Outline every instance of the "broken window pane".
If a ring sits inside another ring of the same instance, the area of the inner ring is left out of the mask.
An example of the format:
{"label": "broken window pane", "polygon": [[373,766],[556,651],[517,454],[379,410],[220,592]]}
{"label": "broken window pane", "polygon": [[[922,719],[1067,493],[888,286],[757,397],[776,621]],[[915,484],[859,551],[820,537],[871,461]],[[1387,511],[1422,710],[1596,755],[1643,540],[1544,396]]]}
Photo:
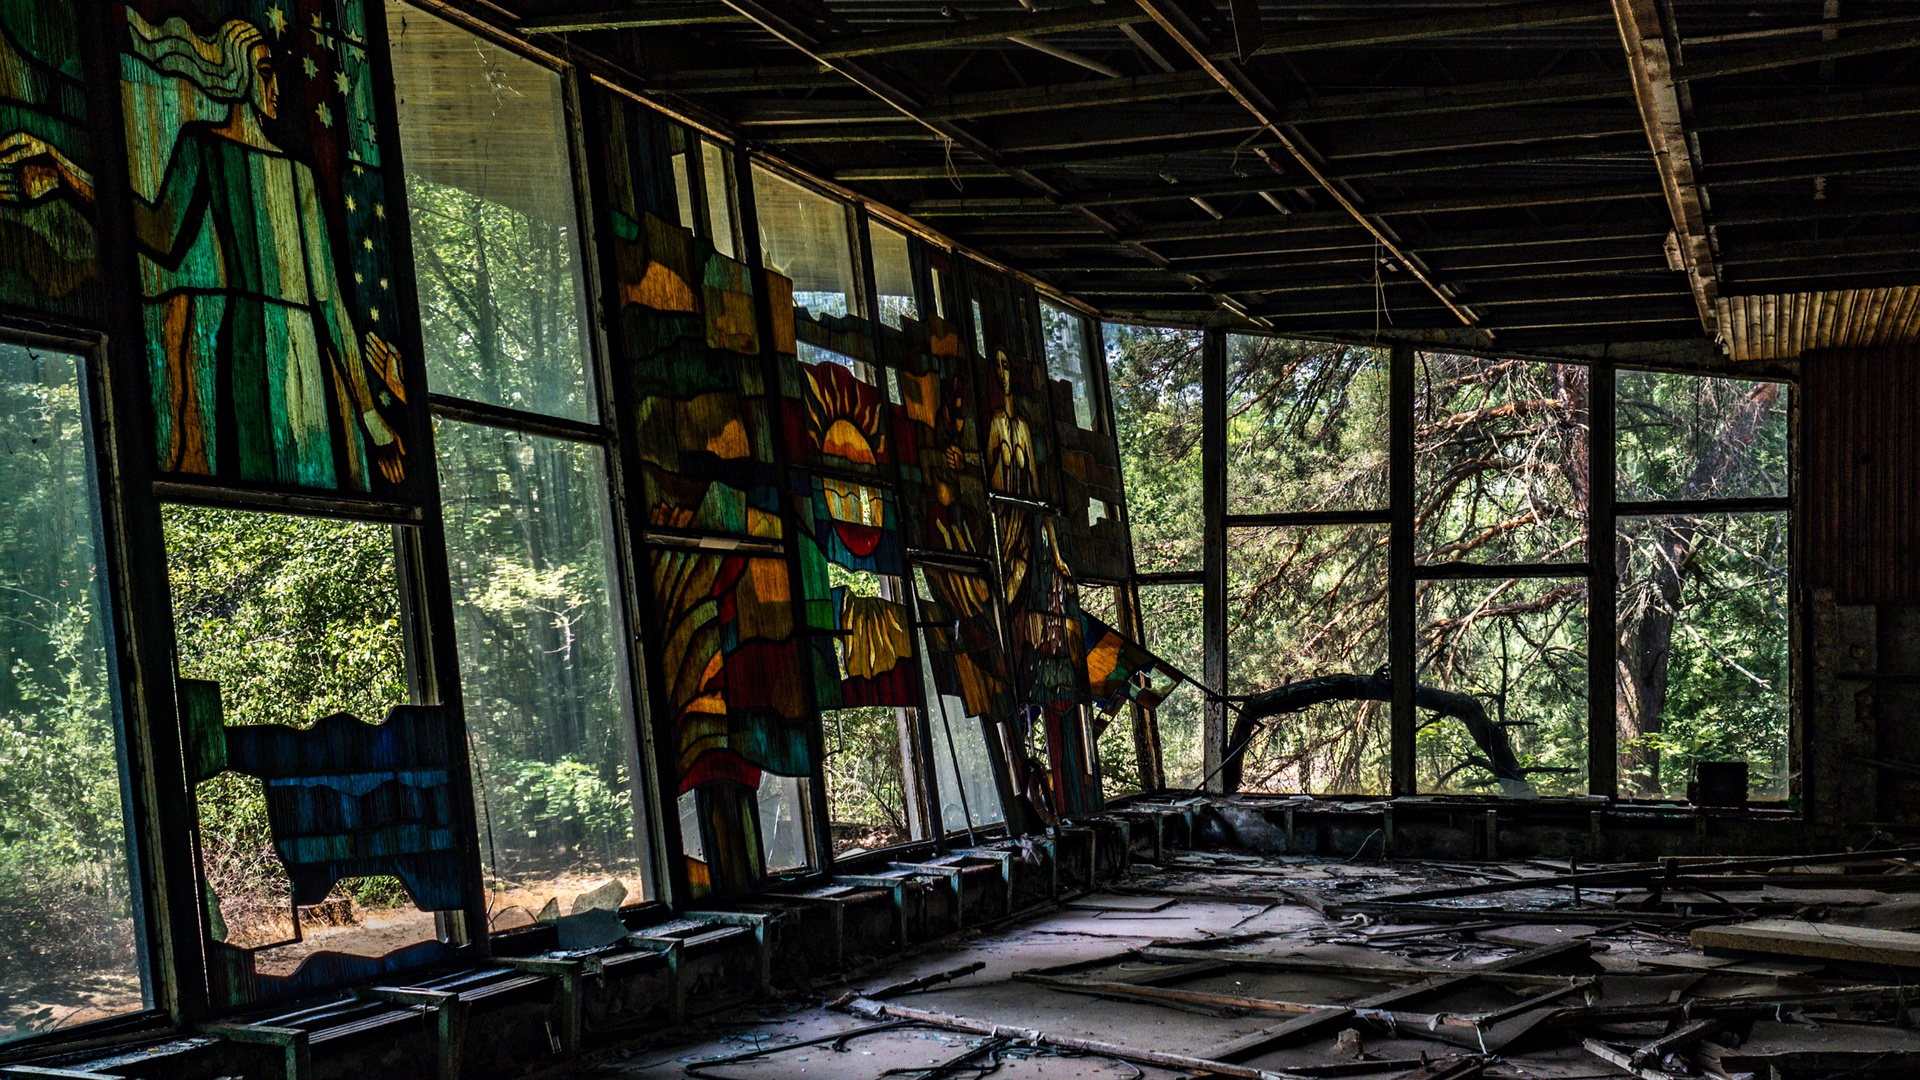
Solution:
{"label": "broken window pane", "polygon": [[[998,741],[995,700],[1004,701],[1005,671],[991,601],[991,591],[984,578],[964,572],[917,569],[914,574],[922,623],[917,629],[924,697],[928,704],[937,799],[943,830],[949,834],[1005,821],[992,757],[988,738]],[[935,672],[933,654],[941,651],[941,668],[950,680],[944,689]]]}
{"label": "broken window pane", "polygon": [[1227,405],[1228,507],[1229,513],[1271,513],[1384,509],[1388,505],[1388,366],[1386,350],[1232,334],[1228,337]]}
{"label": "broken window pane", "polygon": [[434,392],[507,407],[590,421],[597,412],[581,335],[584,301],[563,96],[559,75],[419,10],[389,2],[389,27],[413,240],[428,375]]}
{"label": "broken window pane", "polygon": [[1620,519],[1617,544],[1624,573],[1619,583],[1617,667],[1620,789],[1622,796],[1685,799],[1695,761],[1742,760],[1749,764],[1749,795],[1761,799],[1786,797],[1789,766],[1789,722],[1788,521],[1785,513],[1727,513]]}
{"label": "broken window pane", "polygon": [[1420,582],[1416,598],[1418,704],[1416,744],[1418,791],[1517,795],[1583,795],[1587,789],[1587,590],[1585,580],[1511,579]]}
{"label": "broken window pane", "polygon": [[109,666],[107,611],[103,606],[91,449],[82,386],[84,363],[77,355],[0,343],[0,1042],[139,1010],[145,1006],[122,790],[115,688]]}
{"label": "broken window pane", "polygon": [[[1202,585],[1140,585],[1139,591],[1145,648],[1196,680],[1204,675]],[[1166,781],[1173,788],[1197,786],[1202,779],[1204,755],[1202,738],[1205,698],[1193,682],[1185,682],[1156,707]]]}
{"label": "broken window pane", "polygon": [[1137,569],[1142,573],[1200,570],[1203,534],[1201,452],[1201,332],[1109,324],[1105,329],[1108,371]]}
{"label": "broken window pane", "polygon": [[1785,497],[1788,493],[1788,385],[1670,373],[1621,371],[1616,374],[1617,498],[1622,501],[1768,497]]}
{"label": "broken window pane", "polygon": [[902,329],[904,320],[916,320],[920,318],[907,237],[895,229],[869,218],[869,243],[874,266],[879,320],[894,329]]}
{"label": "broken window pane", "polygon": [[733,164],[732,152],[718,144],[702,139],[701,146],[710,235],[716,251],[729,258],[739,258],[736,248],[736,201],[734,197]]}
{"label": "broken window pane", "polygon": [[894,707],[866,706],[822,711],[821,718],[827,750],[825,775],[829,806],[829,825],[836,857],[908,842],[918,834],[918,810],[905,766],[904,750],[909,744],[910,711]]}
{"label": "broken window pane", "polygon": [[1414,412],[1416,556],[1421,562],[1577,562],[1584,558],[1585,524],[1588,512],[1588,380],[1586,367],[1421,352],[1416,359]]}
{"label": "broken window pane", "polygon": [[[1388,527],[1381,525],[1343,525],[1293,528],[1238,528],[1231,531],[1228,548],[1228,694],[1251,695],[1327,674],[1371,674],[1387,663]],[[1380,794],[1389,790],[1389,703],[1348,700],[1322,704],[1268,721],[1253,739],[1243,759],[1240,790]]]}
{"label": "broken window pane", "polygon": [[638,761],[611,576],[604,450],[597,446],[442,420],[435,429],[446,538],[482,854],[495,930],[525,924],[550,901],[620,880],[640,900],[645,860],[644,831],[638,824]]}
{"label": "broken window pane", "polygon": [[[380,725],[393,707],[410,703],[393,526],[269,513],[172,505],[162,508],[179,678],[218,684],[221,720],[226,728],[280,725],[303,731],[327,716],[342,712],[367,725]],[[287,976],[317,950],[373,957],[435,938],[434,917],[404,899],[395,908],[391,892],[357,895],[348,882],[337,883],[324,900],[294,910],[288,868],[268,819],[268,795],[260,778],[229,769],[197,784],[195,794],[213,940],[254,951],[255,970],[262,975]],[[349,906],[333,902],[356,897],[388,914],[363,919]]]}
{"label": "broken window pane", "polygon": [[755,210],[761,235],[763,265],[793,280],[794,307],[807,310],[814,317],[851,314],[855,311],[857,293],[846,206],[754,165]]}
{"label": "broken window pane", "polygon": [[806,782],[804,778],[780,776],[771,772],[763,772],[757,795],[758,814],[763,856],[767,871],[774,874],[807,869],[810,865],[806,804]]}
{"label": "broken window pane", "polygon": [[[1057,307],[1043,300],[1040,305],[1042,331],[1045,344],[1048,375],[1053,380],[1066,382],[1070,388],[1075,425],[1089,431],[1099,430],[1099,417],[1086,337],[1087,321],[1078,314]],[[1056,417],[1056,421],[1064,421],[1066,417]]]}

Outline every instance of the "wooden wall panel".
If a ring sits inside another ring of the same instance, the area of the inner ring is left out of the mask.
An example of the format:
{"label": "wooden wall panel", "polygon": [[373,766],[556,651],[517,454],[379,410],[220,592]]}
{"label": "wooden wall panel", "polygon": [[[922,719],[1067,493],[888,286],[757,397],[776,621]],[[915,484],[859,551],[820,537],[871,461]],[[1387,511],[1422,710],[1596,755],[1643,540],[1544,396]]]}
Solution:
{"label": "wooden wall panel", "polygon": [[1808,587],[1832,589],[1839,604],[1920,602],[1920,432],[1920,346],[1810,352],[1803,361],[1801,446],[1803,459],[1801,505],[1802,579]]}

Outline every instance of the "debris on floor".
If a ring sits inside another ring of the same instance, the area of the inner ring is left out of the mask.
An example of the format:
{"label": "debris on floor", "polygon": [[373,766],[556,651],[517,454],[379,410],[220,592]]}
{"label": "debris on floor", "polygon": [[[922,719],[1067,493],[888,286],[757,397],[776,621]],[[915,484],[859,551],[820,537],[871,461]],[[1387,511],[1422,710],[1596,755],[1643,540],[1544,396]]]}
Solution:
{"label": "debris on floor", "polygon": [[601,1065],[595,1076],[745,1080],[768,1077],[1101,1078],[1245,1077],[1255,1080],[1355,1077],[1383,1080],[1601,1080],[1605,1078],[1748,1080],[1867,1080],[1920,1075],[1920,1037],[1910,1010],[1920,958],[1920,871],[1913,848],[1782,858],[1671,858],[1639,865],[1377,861],[1182,853],[1019,925],[963,936],[817,997],[768,1029]]}

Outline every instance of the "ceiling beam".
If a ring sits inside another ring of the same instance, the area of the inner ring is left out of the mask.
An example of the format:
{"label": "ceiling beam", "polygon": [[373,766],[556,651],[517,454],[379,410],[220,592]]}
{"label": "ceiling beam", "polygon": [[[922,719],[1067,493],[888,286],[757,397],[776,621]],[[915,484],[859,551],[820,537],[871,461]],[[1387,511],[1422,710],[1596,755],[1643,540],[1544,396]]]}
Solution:
{"label": "ceiling beam", "polygon": [[1428,17],[1365,21],[1265,35],[1264,43],[1254,52],[1254,56],[1384,44],[1495,31],[1537,28],[1608,19],[1610,15],[1604,0],[1552,0],[1548,2],[1510,5]]}
{"label": "ceiling beam", "polygon": [[930,100],[925,115],[933,119],[968,119],[1057,110],[1130,104],[1220,93],[1219,87],[1202,72],[1176,72],[1046,85],[1019,89],[951,95]]}
{"label": "ceiling beam", "polygon": [[1703,132],[1828,123],[1844,120],[1880,118],[1920,113],[1920,93],[1910,88],[1886,88],[1782,98],[1770,96],[1764,99],[1717,104],[1697,103],[1689,124],[1690,131]]}
{"label": "ceiling beam", "polygon": [[521,20],[517,28],[521,34],[582,32],[639,29],[718,24],[744,24],[748,20],[720,2],[664,5],[652,8],[640,7],[617,11],[572,15],[534,17]]}
{"label": "ceiling beam", "polygon": [[647,82],[650,89],[685,94],[764,93],[770,91],[844,88],[851,85],[843,75],[819,64],[777,65],[731,69],[694,69],[652,76]]}
{"label": "ceiling beam", "polygon": [[965,21],[837,38],[819,42],[814,53],[824,60],[844,59],[907,51],[950,48],[1044,34],[1109,28],[1127,24],[1149,21],[1145,13],[1122,2],[1015,15],[981,17]]}
{"label": "ceiling beam", "polygon": [[1207,33],[1179,0],[1137,0],[1161,28],[1274,136],[1287,153],[1363,228],[1377,240],[1383,252],[1402,264],[1463,324],[1477,327],[1481,319],[1470,309],[1455,301],[1448,290],[1428,276],[1423,264],[1400,244],[1397,237],[1379,220],[1365,213],[1351,189],[1327,177],[1318,158],[1278,115],[1278,107],[1237,61],[1219,57]]}
{"label": "ceiling beam", "polygon": [[[790,0],[726,0],[727,4],[797,50],[838,71],[909,118],[918,121],[950,143],[969,151],[986,163],[1006,170],[1009,176],[1048,199],[1058,201],[1063,194],[1042,178],[1011,165],[1000,151],[967,128],[950,121],[923,118],[919,115],[926,105],[914,93],[893,80],[883,69],[871,67],[855,56],[825,56],[825,40],[815,28],[816,22]],[[1079,207],[1069,211],[1083,223],[1082,227],[1104,234],[1108,242],[1123,244],[1145,258],[1177,274],[1163,257],[1142,245],[1132,244],[1120,237],[1116,224],[1089,208]],[[1223,307],[1238,303],[1225,296],[1215,296],[1214,301]],[[1198,278],[1182,275],[1188,282],[1204,285]]]}
{"label": "ceiling beam", "polygon": [[[1644,181],[1532,190],[1489,190],[1468,195],[1386,201],[1371,204],[1368,213],[1383,216],[1402,216],[1574,204],[1583,204],[1656,198],[1660,193]],[[1137,229],[1131,234],[1142,241],[1185,239],[1205,239],[1215,236],[1289,232],[1352,227],[1351,215],[1328,211],[1267,217],[1232,218],[1216,221],[1151,225]]]}
{"label": "ceiling beam", "polygon": [[1710,336],[1719,336],[1717,305],[1719,285],[1712,246],[1674,74],[1669,44],[1672,29],[1665,25],[1658,0],[1612,0],[1632,78],[1632,84],[1674,228],[1681,266],[1686,271],[1703,329]]}
{"label": "ceiling beam", "polygon": [[1877,53],[1920,47],[1920,26],[1909,25],[1878,30],[1855,31],[1832,40],[1740,52],[1681,65],[1675,76],[1684,81],[1694,81],[1796,66]]}

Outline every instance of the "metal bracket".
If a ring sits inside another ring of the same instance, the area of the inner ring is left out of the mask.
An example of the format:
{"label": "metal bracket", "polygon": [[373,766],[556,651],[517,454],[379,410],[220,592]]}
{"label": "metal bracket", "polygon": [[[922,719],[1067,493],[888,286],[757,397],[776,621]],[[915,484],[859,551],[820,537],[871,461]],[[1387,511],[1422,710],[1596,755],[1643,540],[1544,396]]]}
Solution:
{"label": "metal bracket", "polygon": [[683,913],[686,918],[710,924],[745,927],[752,930],[759,950],[759,982],[763,993],[770,995],[773,989],[770,927],[776,916],[770,913],[722,912],[690,912]]}
{"label": "metal bracket", "polygon": [[468,1008],[458,993],[414,988],[373,987],[356,990],[354,996],[398,1006],[432,1012],[435,1018],[439,1080],[459,1080],[462,1070]]}
{"label": "metal bracket", "polygon": [[627,941],[637,949],[662,956],[666,963],[668,979],[668,1007],[669,1025],[676,1027],[683,1023],[685,1015],[685,998],[682,977],[682,961],[684,950],[684,943],[681,939],[668,937],[652,937],[639,933],[629,934]]}
{"label": "metal bracket", "polygon": [[261,1025],[223,1024],[201,1024],[196,1030],[200,1033],[216,1037],[229,1042],[276,1047],[283,1051],[283,1074],[286,1080],[306,1080],[312,1074],[308,1032],[300,1029]]}
{"label": "metal bracket", "polygon": [[959,933],[964,927],[964,905],[963,870],[961,866],[930,864],[892,863],[893,868],[929,875],[939,875],[947,879],[954,893],[954,914],[952,922],[952,932]]}
{"label": "metal bracket", "polygon": [[574,1057],[579,1053],[581,1044],[583,1000],[580,983],[584,965],[581,961],[540,957],[530,958],[501,958],[500,962],[514,969],[534,974],[556,978],[560,985],[560,1005],[562,1013],[562,1023],[559,1035],[560,1051],[563,1056]]}

